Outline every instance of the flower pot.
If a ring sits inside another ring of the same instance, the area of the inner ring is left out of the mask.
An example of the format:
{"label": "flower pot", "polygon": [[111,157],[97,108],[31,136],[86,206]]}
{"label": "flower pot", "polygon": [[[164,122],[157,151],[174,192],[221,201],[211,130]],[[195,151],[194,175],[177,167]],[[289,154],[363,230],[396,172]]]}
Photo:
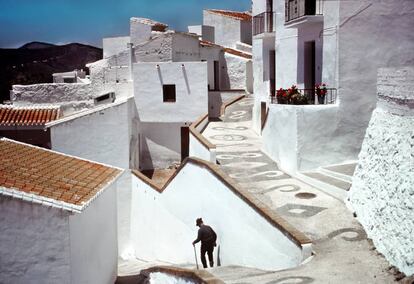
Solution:
{"label": "flower pot", "polygon": [[318,95],[318,104],[325,104],[325,95]]}

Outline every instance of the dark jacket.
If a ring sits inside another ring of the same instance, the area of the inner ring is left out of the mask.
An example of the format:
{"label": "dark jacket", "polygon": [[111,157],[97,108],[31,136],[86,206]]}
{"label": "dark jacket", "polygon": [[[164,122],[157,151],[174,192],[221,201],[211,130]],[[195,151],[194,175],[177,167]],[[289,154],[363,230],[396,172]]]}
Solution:
{"label": "dark jacket", "polygon": [[215,244],[217,239],[217,236],[213,229],[210,226],[206,225],[202,224],[204,225],[201,225],[198,231],[198,236],[194,243],[197,243],[201,241],[202,245],[205,244]]}

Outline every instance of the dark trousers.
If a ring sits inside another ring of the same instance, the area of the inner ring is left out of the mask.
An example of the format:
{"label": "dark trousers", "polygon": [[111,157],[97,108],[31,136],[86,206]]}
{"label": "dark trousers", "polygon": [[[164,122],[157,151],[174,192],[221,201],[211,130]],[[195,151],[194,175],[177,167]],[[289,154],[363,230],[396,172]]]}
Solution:
{"label": "dark trousers", "polygon": [[201,261],[203,265],[204,268],[207,268],[206,258],[205,254],[207,253],[209,261],[210,267],[213,267],[214,263],[213,259],[214,243],[202,243],[201,246]]}

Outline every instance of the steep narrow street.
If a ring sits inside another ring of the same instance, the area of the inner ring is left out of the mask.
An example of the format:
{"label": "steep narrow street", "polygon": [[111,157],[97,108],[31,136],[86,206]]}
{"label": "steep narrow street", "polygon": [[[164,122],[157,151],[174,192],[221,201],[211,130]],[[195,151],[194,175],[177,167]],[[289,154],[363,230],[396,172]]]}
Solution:
{"label": "steep narrow street", "polygon": [[218,121],[210,122],[202,134],[217,147],[217,159],[223,170],[241,186],[263,201],[282,217],[299,230],[306,234],[313,242],[314,257],[305,264],[293,269],[276,272],[269,272],[246,268],[221,267],[210,270],[216,275],[227,283],[332,283],[327,279],[335,279],[335,283],[393,283],[393,277],[388,271],[389,264],[374,249],[361,226],[342,202],[282,172],[274,161],[261,151],[261,139],[251,128],[253,98],[248,97],[228,107],[224,116]]}

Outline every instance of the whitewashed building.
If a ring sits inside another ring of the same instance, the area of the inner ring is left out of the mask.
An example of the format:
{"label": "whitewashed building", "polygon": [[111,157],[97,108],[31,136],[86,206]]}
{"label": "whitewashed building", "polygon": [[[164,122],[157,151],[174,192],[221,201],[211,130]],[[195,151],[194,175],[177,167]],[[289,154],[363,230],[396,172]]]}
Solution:
{"label": "whitewashed building", "polygon": [[223,10],[210,9],[203,11],[203,26],[209,26],[214,28],[214,42],[219,45],[232,48],[236,48],[237,43],[240,43],[250,45],[252,44],[252,27],[251,29],[252,21],[251,23],[252,18],[250,12],[243,12]]}
{"label": "whitewashed building", "polygon": [[117,205],[116,201],[117,179],[121,174],[122,170],[61,154],[2,138],[0,142],[0,225],[2,229],[0,236],[0,282],[12,283],[114,283],[117,276]]}
{"label": "whitewashed building", "polygon": [[75,71],[68,72],[56,73],[52,74],[54,83],[80,83],[87,82],[86,73],[84,70],[73,70]]}
{"label": "whitewashed building", "polygon": [[[238,39],[234,39],[234,44],[238,49],[226,47],[200,39],[198,35],[168,30],[168,25],[148,19],[132,17],[130,21],[130,35],[103,39],[104,59],[87,65],[90,71],[89,80],[69,84],[62,79],[66,74],[57,74],[54,84],[19,85],[13,86],[12,101],[15,106],[22,106],[53,103],[58,105],[64,115],[59,121],[49,124],[46,128],[50,133],[50,148],[101,162],[107,162],[113,158],[117,166],[143,169],[164,168],[179,162],[188,155],[188,126],[200,116],[209,113],[211,117],[218,117],[222,102],[245,91],[252,92],[252,67],[247,28],[243,28]],[[249,14],[244,13],[216,11],[215,14],[230,20],[239,27],[245,27],[251,18]],[[104,137],[118,145],[124,145],[122,154],[117,152],[112,144],[101,145]],[[109,138],[113,133],[104,131],[110,129],[116,132],[114,125],[121,125],[117,131],[126,130],[115,139]],[[213,30],[223,31],[226,27],[217,22]],[[109,121],[102,113],[116,112]],[[98,114],[89,127],[83,122],[91,118]],[[89,131],[93,129],[94,135],[80,135]],[[78,134],[71,133],[76,127]],[[79,138],[83,143],[74,143]]]}
{"label": "whitewashed building", "polygon": [[[372,112],[376,104],[376,76],[378,68],[389,66],[405,66],[414,60],[414,55],[411,51],[414,47],[414,38],[410,27],[414,26],[414,2],[401,0],[367,1],[344,1],[276,0],[271,3],[263,0],[254,0],[255,13],[262,11],[273,11],[275,36],[275,89],[286,88],[296,84],[302,93],[307,93],[311,103],[315,101],[313,93],[315,83],[327,83],[328,95],[324,105],[310,105],[300,106],[269,104],[267,122],[263,130],[264,150],[285,169],[292,172],[306,170],[320,166],[356,159]],[[269,93],[272,88],[259,86],[255,84],[254,129],[260,133],[265,114],[262,102],[267,102]],[[258,60],[263,56],[259,54],[254,66],[255,80],[265,68],[266,60]],[[257,41],[260,49],[260,35],[256,35],[253,42]]]}

